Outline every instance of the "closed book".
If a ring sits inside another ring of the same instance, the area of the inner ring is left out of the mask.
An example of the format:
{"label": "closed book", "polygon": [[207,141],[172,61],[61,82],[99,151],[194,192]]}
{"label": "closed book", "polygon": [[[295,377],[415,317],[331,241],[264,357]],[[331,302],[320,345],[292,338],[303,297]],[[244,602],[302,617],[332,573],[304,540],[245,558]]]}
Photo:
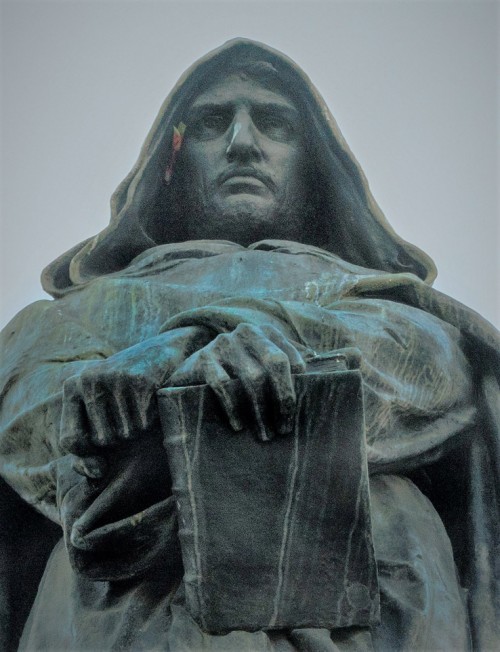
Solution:
{"label": "closed book", "polygon": [[158,393],[163,432],[177,505],[187,608],[204,631],[218,633],[239,629],[254,631],[302,627],[332,628],[375,624],[379,617],[378,586],[371,531],[361,380],[358,370],[298,374],[294,377],[297,405],[292,433],[263,441],[257,437],[257,427],[250,425],[239,432],[232,431],[212,389],[207,386],[163,389]]}

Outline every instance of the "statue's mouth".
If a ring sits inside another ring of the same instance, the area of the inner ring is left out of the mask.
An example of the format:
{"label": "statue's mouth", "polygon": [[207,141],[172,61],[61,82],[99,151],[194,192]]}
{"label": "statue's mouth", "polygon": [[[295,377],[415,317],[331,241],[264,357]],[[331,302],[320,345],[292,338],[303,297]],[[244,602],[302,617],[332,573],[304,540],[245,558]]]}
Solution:
{"label": "statue's mouth", "polygon": [[230,169],[222,173],[219,177],[218,182],[221,186],[225,184],[230,186],[235,189],[239,187],[246,187],[258,189],[259,187],[266,186],[269,190],[274,191],[275,185],[272,180],[268,175],[252,167],[248,166],[246,167],[239,167]]}

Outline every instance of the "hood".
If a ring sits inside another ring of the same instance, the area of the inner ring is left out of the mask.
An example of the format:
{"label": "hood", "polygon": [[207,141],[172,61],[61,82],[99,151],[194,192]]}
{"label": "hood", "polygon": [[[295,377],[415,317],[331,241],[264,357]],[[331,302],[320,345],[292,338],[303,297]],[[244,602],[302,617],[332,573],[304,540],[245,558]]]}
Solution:
{"label": "hood", "polygon": [[227,64],[237,59],[248,61],[266,61],[272,64],[293,91],[292,95],[306,114],[304,121],[308,129],[308,149],[315,171],[316,192],[323,222],[323,248],[356,265],[391,273],[413,273],[430,285],[436,276],[435,266],[430,258],[416,247],[406,242],[394,232],[372,196],[364,174],[349,148],[323,99],[304,72],[285,55],[262,44],[246,39],[234,39],[206,55],[187,70],[164,102],[143,146],[136,164],[114,193],[111,200],[111,219],[109,225],[97,235],[77,245],[50,264],[42,273],[42,287],[54,297],[59,297],[97,277],[116,272],[126,267],[140,253],[157,245],[182,239],[169,202],[169,190],[164,181],[164,173],[170,158],[174,128],[181,122],[186,109],[197,95],[209,86],[214,76],[221,74]]}

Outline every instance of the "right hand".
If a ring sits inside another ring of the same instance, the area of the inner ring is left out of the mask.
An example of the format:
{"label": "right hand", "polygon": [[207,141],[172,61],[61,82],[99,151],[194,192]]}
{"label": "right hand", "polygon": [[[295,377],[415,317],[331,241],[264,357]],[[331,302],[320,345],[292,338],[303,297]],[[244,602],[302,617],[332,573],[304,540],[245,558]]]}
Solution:
{"label": "right hand", "polygon": [[[234,431],[240,431],[248,421],[256,427],[259,438],[265,441],[271,439],[275,432],[286,434],[291,432],[296,408],[296,399],[292,374],[304,372],[306,367],[304,359],[296,344],[292,344],[278,329],[271,325],[256,326],[242,322],[232,332],[220,334],[206,346],[192,354],[168,380],[169,386],[183,386],[207,383],[213,390]],[[240,380],[239,386],[229,382],[235,379]]]}
{"label": "right hand", "polygon": [[102,473],[102,449],[118,446],[128,441],[142,437],[158,424],[159,418],[156,400],[156,392],[170,375],[195,350],[206,343],[208,337],[203,328],[187,327],[168,332],[124,350],[102,361],[97,361],[63,383],[63,405],[60,432],[60,445],[63,451],[72,453],[84,459],[77,462],[75,467],[77,471],[89,477],[100,477]]}

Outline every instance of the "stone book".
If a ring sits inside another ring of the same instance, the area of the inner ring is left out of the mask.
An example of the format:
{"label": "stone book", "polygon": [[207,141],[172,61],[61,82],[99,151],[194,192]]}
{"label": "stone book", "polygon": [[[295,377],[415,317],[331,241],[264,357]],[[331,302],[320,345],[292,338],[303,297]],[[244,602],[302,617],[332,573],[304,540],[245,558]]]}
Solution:
{"label": "stone book", "polygon": [[379,605],[377,575],[372,543],[361,381],[359,370],[324,371],[325,364],[320,362],[318,370],[294,376],[297,404],[293,432],[264,441],[257,437],[257,428],[248,427],[237,433],[231,429],[211,387],[203,386],[164,389],[159,392],[160,413],[177,506],[187,608],[203,630],[217,634],[236,629],[265,630],[301,627],[332,628],[370,625],[379,621]]}

